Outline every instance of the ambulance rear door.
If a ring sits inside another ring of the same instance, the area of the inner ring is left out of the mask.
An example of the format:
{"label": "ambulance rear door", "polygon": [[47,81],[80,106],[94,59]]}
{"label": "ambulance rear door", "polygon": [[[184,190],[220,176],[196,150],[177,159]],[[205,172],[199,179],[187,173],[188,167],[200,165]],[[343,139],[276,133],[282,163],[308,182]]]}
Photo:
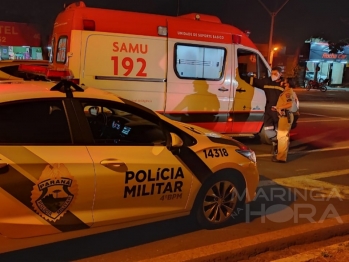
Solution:
{"label": "ambulance rear door", "polygon": [[167,42],[165,37],[120,34],[112,33],[92,32],[84,32],[82,34],[81,62],[82,64],[81,68],[80,83],[102,89],[145,106],[153,110],[163,112],[165,105],[166,79],[166,64]]}
{"label": "ambulance rear door", "polygon": [[231,86],[231,59],[231,44],[225,43],[231,41],[231,36],[227,34],[204,30],[205,25],[194,27],[189,21],[187,26],[183,21],[179,24],[169,19],[168,26],[169,35],[168,44],[168,75],[167,82],[166,115],[172,119],[197,125],[219,132],[225,132],[229,106],[229,97]]}

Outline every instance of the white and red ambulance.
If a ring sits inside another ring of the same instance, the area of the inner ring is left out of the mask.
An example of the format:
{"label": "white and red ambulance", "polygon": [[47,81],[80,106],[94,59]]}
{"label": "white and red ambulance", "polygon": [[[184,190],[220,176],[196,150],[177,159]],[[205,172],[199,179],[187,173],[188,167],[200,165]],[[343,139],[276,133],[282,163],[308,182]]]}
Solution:
{"label": "white and red ambulance", "polygon": [[81,1],[69,5],[56,18],[52,35],[52,52],[50,56],[50,70],[64,73],[69,69],[73,74],[76,82],[82,85],[98,87],[138,103],[178,121],[187,122],[223,133],[236,135],[257,134],[262,128],[265,103],[265,95],[263,90],[256,89],[241,78],[252,75],[258,78],[267,77],[270,73],[269,65],[248,36],[244,32],[233,26],[221,23],[220,19],[214,16],[193,13],[176,17],[88,7]]}

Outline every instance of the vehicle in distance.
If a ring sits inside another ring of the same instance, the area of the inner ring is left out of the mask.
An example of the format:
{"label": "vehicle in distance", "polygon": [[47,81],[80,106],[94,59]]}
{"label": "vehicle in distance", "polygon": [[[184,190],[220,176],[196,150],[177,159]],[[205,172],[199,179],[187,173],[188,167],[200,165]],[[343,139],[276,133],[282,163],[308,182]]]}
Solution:
{"label": "vehicle in distance", "polygon": [[[305,81],[307,82],[311,80],[315,80],[315,73],[313,72],[307,71],[305,77]],[[327,75],[320,72],[318,72],[317,77],[317,81],[320,82],[328,78],[328,76]]]}
{"label": "vehicle in distance", "polygon": [[0,200],[1,204],[0,217],[0,234],[12,238],[20,238],[114,225],[120,228],[192,214],[203,228],[216,228],[229,225],[238,207],[253,199],[259,182],[255,153],[244,145],[233,139],[193,125],[173,121],[142,106],[99,89],[81,87],[67,80],[57,82],[25,81],[0,84],[0,123],[4,128],[0,128]]}

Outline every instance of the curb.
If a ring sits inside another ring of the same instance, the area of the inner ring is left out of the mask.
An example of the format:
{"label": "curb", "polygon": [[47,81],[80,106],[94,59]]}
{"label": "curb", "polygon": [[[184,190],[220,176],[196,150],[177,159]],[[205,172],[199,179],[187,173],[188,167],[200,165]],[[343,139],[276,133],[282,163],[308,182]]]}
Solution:
{"label": "curb", "polygon": [[[349,234],[349,215],[328,219],[321,222],[309,224],[309,223],[301,225],[248,237],[224,242],[183,251],[139,261],[140,262],[210,262],[227,261],[234,262],[249,258],[267,251],[271,251],[281,250],[294,245],[310,243],[331,238],[336,236],[340,236]],[[342,223],[338,223],[340,219]]]}
{"label": "curb", "polygon": [[348,246],[349,248],[349,241],[344,241],[346,242],[341,242],[336,244],[325,246],[315,249],[307,251],[294,255],[289,256],[284,258],[282,258],[275,260],[270,261],[273,262],[295,262],[293,261],[302,262],[306,262],[311,261],[318,258],[323,257],[323,253],[332,252],[339,252],[340,248],[341,250],[343,246]]}

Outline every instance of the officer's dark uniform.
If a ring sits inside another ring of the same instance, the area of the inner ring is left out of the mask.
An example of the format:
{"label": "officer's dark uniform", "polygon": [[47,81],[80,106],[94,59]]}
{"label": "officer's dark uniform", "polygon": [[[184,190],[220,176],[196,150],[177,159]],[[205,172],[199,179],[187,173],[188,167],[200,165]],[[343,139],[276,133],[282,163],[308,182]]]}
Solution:
{"label": "officer's dark uniform", "polygon": [[281,86],[281,80],[279,79],[276,81],[272,81],[270,77],[267,78],[261,79],[252,78],[254,79],[249,83],[253,86],[264,90],[266,97],[266,102],[264,118],[264,127],[265,133],[269,139],[276,141],[276,132],[279,120],[278,115],[276,111],[272,111],[272,106],[276,106],[278,100],[280,95],[285,89]]}

